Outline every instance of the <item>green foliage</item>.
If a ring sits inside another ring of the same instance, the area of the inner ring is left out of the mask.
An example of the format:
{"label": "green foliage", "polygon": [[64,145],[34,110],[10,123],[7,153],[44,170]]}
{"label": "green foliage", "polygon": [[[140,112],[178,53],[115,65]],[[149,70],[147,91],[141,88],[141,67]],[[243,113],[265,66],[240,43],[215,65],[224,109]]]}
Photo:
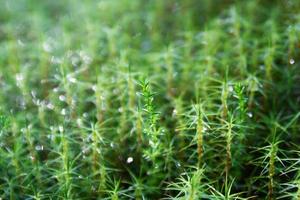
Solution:
{"label": "green foliage", "polygon": [[37,0],[2,0],[0,9],[0,199],[110,199],[114,200],[131,199],[143,200],[148,199],[228,200],[239,199],[300,199],[299,119],[300,51],[300,4],[297,0],[273,1],[263,0],[240,1],[226,0],[102,0],[71,1]]}
{"label": "green foliage", "polygon": [[6,127],[7,129],[9,125],[9,121],[8,117],[4,116],[5,115],[0,115],[0,130],[2,131],[6,129]]}

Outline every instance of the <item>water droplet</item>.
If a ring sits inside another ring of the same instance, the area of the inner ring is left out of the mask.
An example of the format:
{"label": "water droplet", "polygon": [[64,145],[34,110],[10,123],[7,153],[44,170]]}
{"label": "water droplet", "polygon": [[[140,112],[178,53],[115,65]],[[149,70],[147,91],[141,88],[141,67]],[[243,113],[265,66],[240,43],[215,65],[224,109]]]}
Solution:
{"label": "water droplet", "polygon": [[44,51],[49,52],[53,51],[52,50],[52,48],[50,44],[48,43],[50,42],[45,42],[44,41],[43,46]]}
{"label": "water droplet", "polygon": [[84,112],[86,113],[83,113],[83,117],[86,118],[88,117],[88,113]]}
{"label": "water droplet", "polygon": [[55,135],[53,134],[49,134],[48,136],[47,134],[47,138],[51,140],[52,142],[55,138]]}
{"label": "water droplet", "polygon": [[66,109],[64,107],[61,111],[62,116],[63,115],[66,115]]}
{"label": "water droplet", "polygon": [[291,65],[295,64],[295,60],[294,59],[290,59],[289,62]]}
{"label": "water droplet", "polygon": [[55,109],[54,108],[54,105],[50,103],[48,103],[46,107],[51,110]]}
{"label": "water droplet", "polygon": [[132,157],[128,157],[127,160],[128,165],[129,164],[133,162],[133,158]]}
{"label": "water droplet", "polygon": [[110,145],[113,149],[115,146],[113,142],[111,142]]}
{"label": "water droplet", "polygon": [[122,113],[123,112],[123,108],[121,107],[119,107],[118,110],[119,113]]}
{"label": "water droplet", "polygon": [[59,91],[59,88],[53,88],[53,92],[56,93]]}
{"label": "water droplet", "polygon": [[72,77],[71,75],[67,75],[67,80],[72,83],[76,83],[77,82],[76,78]]}
{"label": "water droplet", "polygon": [[24,47],[25,45],[21,39],[18,39],[17,42],[19,46]]}
{"label": "water droplet", "polygon": [[60,132],[62,133],[64,130],[63,126],[60,126],[58,127]]}
{"label": "water droplet", "polygon": [[35,161],[35,157],[31,155],[29,156],[32,161]]}
{"label": "water droplet", "polygon": [[172,115],[174,118],[177,114],[177,110],[175,108],[172,113]]}
{"label": "water droplet", "polygon": [[95,93],[97,89],[97,87],[98,86],[94,85],[93,84],[92,89]]}
{"label": "water droplet", "polygon": [[261,65],[260,64],[259,69],[263,71],[265,69],[265,65]]}
{"label": "water droplet", "polygon": [[82,119],[78,118],[76,121],[78,126],[82,126]]}
{"label": "water droplet", "polygon": [[39,151],[43,151],[44,149],[43,145],[37,145],[36,147],[35,145],[35,150]]}
{"label": "water droplet", "polygon": [[254,115],[250,112],[248,112],[247,114],[251,119],[253,116]]}
{"label": "water droplet", "polygon": [[23,75],[19,73],[20,74],[16,74],[16,83],[19,88],[21,86],[24,79],[24,76]]}
{"label": "water droplet", "polygon": [[80,51],[79,54],[79,55],[85,64],[87,64],[87,65],[91,63],[92,62],[92,58],[85,52],[84,51]]}
{"label": "water droplet", "polygon": [[66,96],[62,95],[60,95],[59,98],[60,101],[64,102],[66,100]]}

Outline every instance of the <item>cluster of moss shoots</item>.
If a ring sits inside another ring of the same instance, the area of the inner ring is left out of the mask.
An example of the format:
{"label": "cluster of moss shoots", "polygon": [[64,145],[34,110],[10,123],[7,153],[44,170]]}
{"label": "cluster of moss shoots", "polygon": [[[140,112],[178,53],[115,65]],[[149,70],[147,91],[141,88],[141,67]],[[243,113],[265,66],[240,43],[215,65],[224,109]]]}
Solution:
{"label": "cluster of moss shoots", "polygon": [[296,0],[277,1],[161,0],[90,0],[82,2],[70,1],[4,0],[0,9],[0,199],[113,199],[172,199],[203,200],[290,199],[300,200],[300,136],[299,132],[300,102],[300,3]]}

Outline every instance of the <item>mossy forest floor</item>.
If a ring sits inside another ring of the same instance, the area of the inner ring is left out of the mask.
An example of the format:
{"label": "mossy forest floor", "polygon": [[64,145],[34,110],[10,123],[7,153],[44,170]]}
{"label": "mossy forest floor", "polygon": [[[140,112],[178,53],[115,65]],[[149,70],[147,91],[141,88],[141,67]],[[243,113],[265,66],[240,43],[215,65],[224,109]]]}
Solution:
{"label": "mossy forest floor", "polygon": [[291,199],[300,200],[300,4],[297,0],[105,0],[0,0],[0,198],[13,200],[24,199],[81,199],[121,199],[163,199],[202,200]]}

